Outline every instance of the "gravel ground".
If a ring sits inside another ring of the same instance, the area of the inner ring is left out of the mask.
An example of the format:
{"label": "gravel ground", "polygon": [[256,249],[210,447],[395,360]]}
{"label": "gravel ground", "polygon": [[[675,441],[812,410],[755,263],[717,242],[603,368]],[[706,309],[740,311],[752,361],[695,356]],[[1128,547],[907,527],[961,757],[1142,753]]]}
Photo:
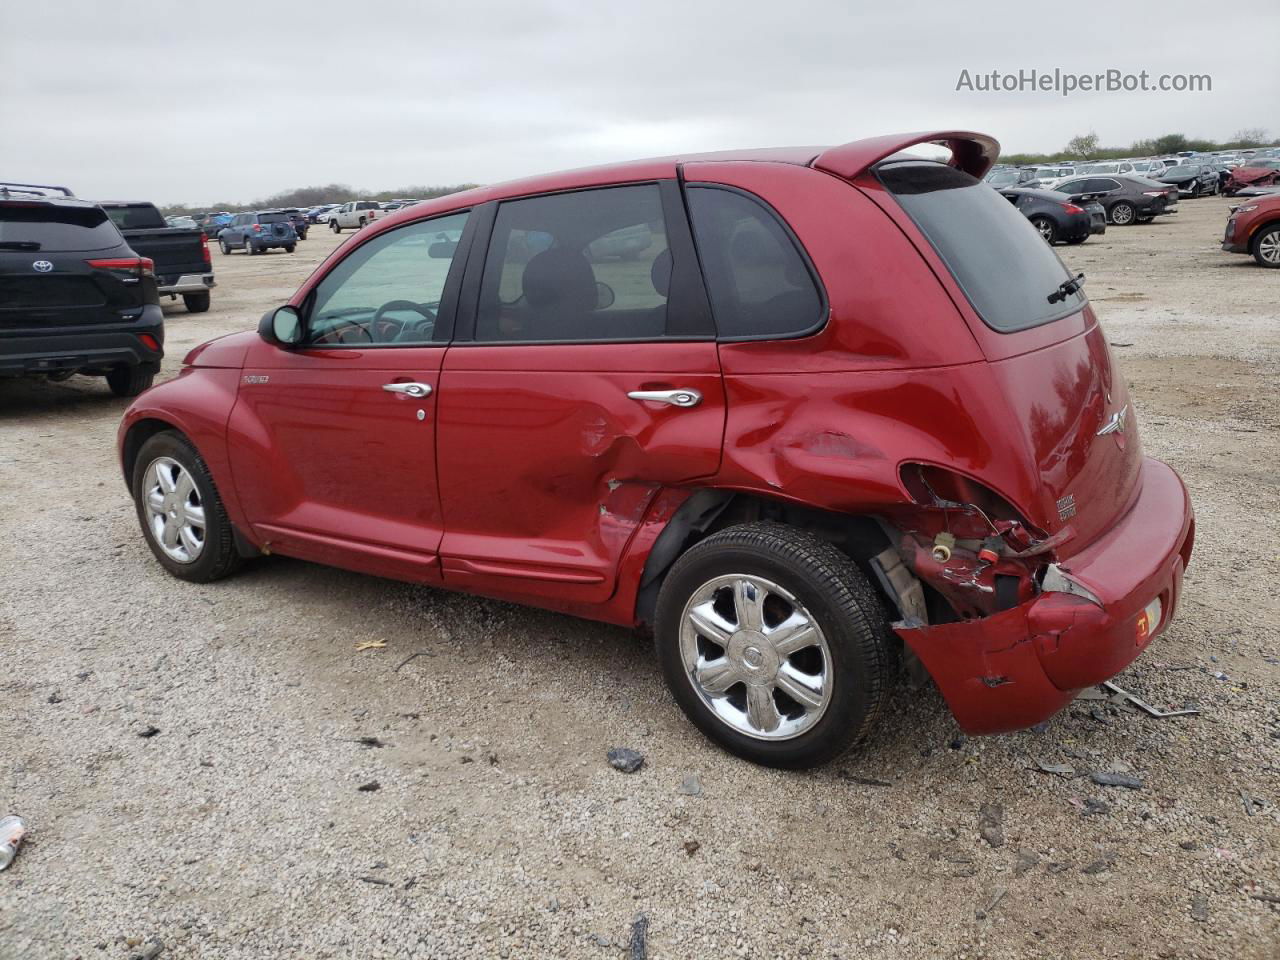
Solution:
{"label": "gravel ground", "polygon": [[[1280,953],[1280,600],[1256,586],[1280,575],[1280,322],[1280,276],[1217,250],[1227,204],[1206,198],[1162,222],[1112,231],[1061,254],[1090,277],[1088,289],[1133,389],[1147,449],[1180,470],[1195,497],[1199,532],[1180,619],[1118,682],[1156,704],[1198,705],[1200,716],[1160,719],[1080,700],[1041,730],[988,739],[963,739],[934,690],[901,688],[880,734],[866,751],[802,775],[760,769],[727,757],[697,736],[664,690],[649,645],[627,631],[273,557],[213,587],[168,578],[145,547],[115,461],[114,432],[123,407],[98,380],[0,384],[0,683],[0,812],[25,816],[32,835],[0,882],[0,957],[43,958],[163,958],[620,957],[641,914],[650,958],[1018,958],[1047,957],[1274,958]],[[219,279],[212,312],[198,317],[170,308],[168,377],[190,345],[248,326],[283,299],[337,241],[319,230],[292,254],[214,256]],[[613,745],[638,748],[648,761],[632,776],[611,769],[604,754]],[[1095,770],[1140,777],[1138,790],[1094,784]]]}

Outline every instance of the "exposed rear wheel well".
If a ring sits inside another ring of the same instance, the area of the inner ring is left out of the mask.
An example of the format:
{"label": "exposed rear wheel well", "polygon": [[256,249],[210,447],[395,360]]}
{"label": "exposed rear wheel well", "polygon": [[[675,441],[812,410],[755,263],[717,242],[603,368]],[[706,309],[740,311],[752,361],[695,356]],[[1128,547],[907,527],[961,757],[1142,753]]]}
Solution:
{"label": "exposed rear wheel well", "polygon": [[892,545],[880,523],[872,517],[817,509],[753,494],[711,489],[698,490],[683,504],[657,538],[647,558],[637,598],[636,620],[652,624],[659,590],[666,574],[679,556],[701,540],[728,527],[759,521],[772,521],[803,529],[831,543],[860,566],[888,604],[892,602],[870,569],[870,560]]}

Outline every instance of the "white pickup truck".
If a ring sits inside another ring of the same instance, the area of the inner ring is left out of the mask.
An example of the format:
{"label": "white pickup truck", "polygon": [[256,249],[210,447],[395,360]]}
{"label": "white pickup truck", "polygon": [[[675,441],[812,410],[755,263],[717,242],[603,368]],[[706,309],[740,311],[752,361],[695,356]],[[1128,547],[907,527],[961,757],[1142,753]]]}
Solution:
{"label": "white pickup truck", "polygon": [[362,228],[367,224],[387,214],[382,210],[379,203],[375,201],[350,201],[329,212],[327,216],[330,229],[335,233],[340,233],[343,229],[352,228]]}

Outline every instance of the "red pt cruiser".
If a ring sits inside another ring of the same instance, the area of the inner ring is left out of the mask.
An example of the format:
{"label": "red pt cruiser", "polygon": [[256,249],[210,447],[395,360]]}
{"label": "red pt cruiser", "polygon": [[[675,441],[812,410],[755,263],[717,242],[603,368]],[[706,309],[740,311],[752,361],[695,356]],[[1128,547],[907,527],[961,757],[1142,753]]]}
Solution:
{"label": "red pt cruiser", "polygon": [[[702,732],[741,757],[784,768],[823,763],[865,737],[883,713],[903,656],[921,660],[966,731],[985,734],[1034,725],[1130,663],[1173,618],[1194,534],[1186,488],[1170,467],[1142,455],[1132,403],[1083,289],[1020,213],[980,181],[999,150],[990,137],[959,131],[868,139],[832,148],[784,149],[639,161],[478,189],[409,207],[369,227],[333,253],[287,304],[266,314],[257,333],[234,334],[193,349],[178,377],[145,393],[130,407],[118,432],[122,469],[157,560],[179,578],[204,582],[228,575],[245,557],[268,552],[653,629],[663,672],[677,701]],[[906,158],[899,151],[925,141],[950,147],[950,163]]]}

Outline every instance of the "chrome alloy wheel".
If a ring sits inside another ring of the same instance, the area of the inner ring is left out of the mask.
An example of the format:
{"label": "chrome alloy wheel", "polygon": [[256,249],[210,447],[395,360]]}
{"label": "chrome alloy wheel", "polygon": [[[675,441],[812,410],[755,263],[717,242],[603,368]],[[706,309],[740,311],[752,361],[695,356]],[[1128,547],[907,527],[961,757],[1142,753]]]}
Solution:
{"label": "chrome alloy wheel", "polygon": [[1280,264],[1280,231],[1273,231],[1260,238],[1258,245],[1258,251],[1261,258],[1270,264]]}
{"label": "chrome alloy wheel", "polygon": [[206,532],[205,513],[198,490],[190,473],[177,461],[168,457],[160,457],[151,463],[144,474],[142,494],[151,535],[167,556],[179,563],[191,563],[198,559],[204,548]]}
{"label": "chrome alloy wheel", "polygon": [[686,604],[681,619],[680,649],[687,677],[701,700],[722,722],[743,735],[762,740],[785,740],[804,734],[822,717],[831,701],[833,674],[829,645],[815,619],[793,595],[775,583],[753,575],[733,574],[714,578],[697,589]]}

